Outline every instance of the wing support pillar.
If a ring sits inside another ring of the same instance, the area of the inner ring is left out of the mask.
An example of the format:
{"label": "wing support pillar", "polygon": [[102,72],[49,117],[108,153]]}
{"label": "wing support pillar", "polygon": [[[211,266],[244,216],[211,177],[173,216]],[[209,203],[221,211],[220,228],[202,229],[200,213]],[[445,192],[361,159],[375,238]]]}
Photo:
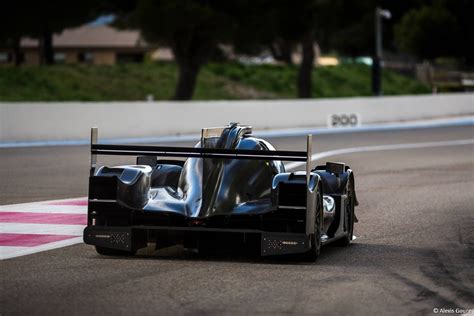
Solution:
{"label": "wing support pillar", "polygon": [[91,140],[90,145],[91,149],[90,162],[90,176],[93,176],[97,165],[97,154],[93,152],[92,151],[92,146],[98,143],[98,127],[92,127],[91,130]]}
{"label": "wing support pillar", "polygon": [[310,133],[307,137],[307,146],[306,169],[306,218],[305,222],[306,222],[305,232],[307,236],[309,236],[315,233],[315,215],[316,211],[315,198],[317,187],[313,189],[311,187],[311,173],[312,151],[312,136]]}

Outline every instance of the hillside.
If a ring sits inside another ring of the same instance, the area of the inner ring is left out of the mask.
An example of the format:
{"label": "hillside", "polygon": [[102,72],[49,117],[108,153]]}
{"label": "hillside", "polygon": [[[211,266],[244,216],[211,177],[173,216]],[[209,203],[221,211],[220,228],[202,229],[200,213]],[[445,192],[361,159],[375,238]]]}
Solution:
{"label": "hillside", "polygon": [[[19,67],[0,67],[0,101],[74,101],[145,100],[148,94],[153,95],[155,100],[167,100],[172,96],[177,76],[176,65],[172,63],[146,63],[142,64],[128,64],[109,66],[77,65],[58,65],[46,67],[25,66]],[[194,97],[195,100],[295,98],[297,67],[273,65],[249,66],[232,63],[213,63],[206,66],[200,74]],[[353,65],[347,64],[334,67],[319,67],[314,70],[313,93],[314,97],[331,97],[364,96],[370,95],[370,68],[363,65]],[[383,77],[384,95],[429,93],[429,89],[417,81],[390,71],[386,70]]]}

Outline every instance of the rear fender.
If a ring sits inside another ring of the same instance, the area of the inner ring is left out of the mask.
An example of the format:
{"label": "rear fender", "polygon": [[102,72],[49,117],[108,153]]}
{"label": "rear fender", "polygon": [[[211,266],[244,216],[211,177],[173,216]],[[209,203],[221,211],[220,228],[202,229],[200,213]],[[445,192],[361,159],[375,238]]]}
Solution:
{"label": "rear fender", "polygon": [[[336,203],[336,213],[333,220],[329,223],[325,223],[325,229],[330,238],[338,236],[346,232],[348,223],[343,211],[347,206],[350,201],[351,196],[353,199],[354,206],[358,206],[358,202],[355,189],[355,184],[353,171],[349,167],[342,163],[337,163],[329,162],[325,165],[316,167],[316,168],[312,170],[320,176],[324,192],[324,193],[333,197]],[[355,221],[357,222],[357,217],[355,217]]]}
{"label": "rear fender", "polygon": [[272,185],[272,204],[276,206],[279,209],[284,209],[305,210],[305,233],[308,235],[314,234],[314,226],[316,210],[316,202],[318,187],[320,184],[320,179],[319,175],[315,173],[310,173],[309,182],[307,182],[306,172],[295,172],[293,173],[282,173],[275,176]]}
{"label": "rear fender", "polygon": [[89,201],[93,203],[96,202],[114,202],[133,209],[142,209],[148,203],[151,184],[152,167],[148,166],[138,166],[100,167],[94,175],[89,178]]}
{"label": "rear fender", "polygon": [[[354,197],[356,207],[358,204],[355,188],[355,182],[354,175],[352,169],[348,166],[346,166],[342,163],[335,163],[329,162],[325,165],[321,165],[312,170],[320,176],[323,188],[324,193],[330,195],[339,195],[348,194]],[[341,169],[333,166],[336,165],[342,166]],[[349,182],[353,184],[349,186]]]}

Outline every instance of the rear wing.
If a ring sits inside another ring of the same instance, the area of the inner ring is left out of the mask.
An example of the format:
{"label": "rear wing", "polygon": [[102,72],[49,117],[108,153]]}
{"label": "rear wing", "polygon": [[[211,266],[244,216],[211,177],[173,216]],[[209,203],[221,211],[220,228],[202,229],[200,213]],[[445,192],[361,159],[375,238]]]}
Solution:
{"label": "rear wing", "polygon": [[90,166],[92,175],[95,170],[97,163],[97,156],[102,155],[131,156],[145,156],[199,158],[239,159],[254,160],[272,160],[291,161],[306,162],[306,170],[309,174],[311,170],[312,135],[307,136],[307,151],[272,151],[252,150],[230,149],[208,148],[184,147],[160,146],[132,145],[124,145],[102,144],[98,143],[98,128],[94,126],[91,130],[91,153]]}
{"label": "rear wing", "polygon": [[307,135],[307,151],[270,151],[252,150],[230,149],[208,148],[182,147],[160,146],[130,145],[122,145],[98,144],[98,127],[91,128],[90,165],[90,175],[93,176],[97,165],[97,159],[98,155],[133,156],[175,157],[196,158],[242,159],[251,160],[272,160],[291,161],[306,162],[306,178],[307,198],[306,231],[311,230],[310,223],[314,222],[314,212],[310,198],[311,193],[309,187],[311,171],[312,143],[312,134]]}

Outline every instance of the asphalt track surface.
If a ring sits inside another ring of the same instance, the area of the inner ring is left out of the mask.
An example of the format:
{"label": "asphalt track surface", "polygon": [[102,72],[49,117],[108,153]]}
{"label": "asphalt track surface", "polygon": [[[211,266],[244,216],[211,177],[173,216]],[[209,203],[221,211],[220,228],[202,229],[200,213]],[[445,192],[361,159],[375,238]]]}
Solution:
{"label": "asphalt track surface", "polygon": [[[433,314],[433,309],[474,309],[474,146],[466,145],[356,153],[332,157],[327,160],[344,161],[355,170],[357,191],[360,205],[356,210],[359,221],[355,228],[356,240],[347,248],[333,247],[324,248],[317,263],[311,264],[288,260],[265,259],[233,254],[202,256],[176,247],[161,253],[139,255],[132,258],[111,258],[98,256],[92,247],[81,244],[21,257],[0,261],[0,314],[77,314],[81,315],[122,314],[318,314],[346,314],[372,315],[377,314]],[[82,196],[87,193],[88,151],[86,146],[0,149],[0,204],[6,204]],[[457,140],[474,138],[474,126],[314,136],[313,152],[318,152],[350,147]],[[304,149],[304,137],[270,139],[278,149]],[[114,162],[131,162],[129,157]]]}

